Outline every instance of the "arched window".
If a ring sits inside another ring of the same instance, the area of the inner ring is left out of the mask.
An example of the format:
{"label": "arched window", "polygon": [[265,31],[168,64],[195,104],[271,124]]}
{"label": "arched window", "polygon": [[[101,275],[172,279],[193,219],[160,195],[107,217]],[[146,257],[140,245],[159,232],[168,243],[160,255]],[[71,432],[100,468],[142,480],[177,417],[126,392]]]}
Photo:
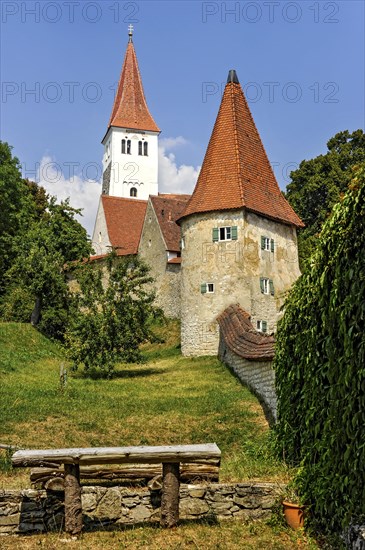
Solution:
{"label": "arched window", "polygon": [[134,187],[133,186],[130,190],[130,197],[137,197],[137,189]]}
{"label": "arched window", "polygon": [[148,142],[144,141],[139,141],[138,144],[138,155],[143,156],[148,156]]}
{"label": "arched window", "polygon": [[121,146],[122,144],[122,154],[131,154],[131,140],[122,139]]}

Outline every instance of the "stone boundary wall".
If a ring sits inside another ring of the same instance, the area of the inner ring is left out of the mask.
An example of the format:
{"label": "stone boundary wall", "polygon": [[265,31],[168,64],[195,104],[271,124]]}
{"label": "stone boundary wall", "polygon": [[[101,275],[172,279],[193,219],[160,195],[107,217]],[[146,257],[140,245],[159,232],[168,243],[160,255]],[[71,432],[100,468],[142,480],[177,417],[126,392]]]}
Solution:
{"label": "stone boundary wall", "polygon": [[239,356],[229,349],[225,342],[224,338],[220,331],[220,338],[218,356],[220,360],[224,363],[234,372],[241,382],[247,386],[258,398],[262,405],[266,418],[271,425],[276,422],[277,414],[277,400],[275,388],[275,375],[271,361],[248,360]]}
{"label": "stone boundary wall", "polygon": [[365,550],[365,525],[351,525],[343,535],[343,539],[346,545],[346,547],[352,550]]}
{"label": "stone boundary wall", "polygon": [[[272,508],[283,490],[283,485],[268,483],[248,482],[231,484],[180,485],[180,519],[192,519],[223,520],[232,519],[260,519],[270,516]],[[160,518],[160,509],[161,493],[147,488],[134,489],[119,487],[84,486],[82,490],[82,501],[84,530],[101,529],[105,526],[118,526],[138,524],[146,522],[158,522]],[[61,530],[64,523],[64,515],[63,492],[27,489],[25,490],[0,490],[0,535],[17,534],[24,534]]]}

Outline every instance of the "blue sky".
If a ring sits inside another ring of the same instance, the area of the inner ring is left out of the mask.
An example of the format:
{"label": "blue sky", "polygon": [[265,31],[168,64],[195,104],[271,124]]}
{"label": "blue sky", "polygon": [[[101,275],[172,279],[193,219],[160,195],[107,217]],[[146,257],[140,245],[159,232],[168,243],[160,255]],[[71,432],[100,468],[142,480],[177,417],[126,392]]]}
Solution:
{"label": "blue sky", "polygon": [[191,192],[202,161],[221,100],[221,89],[231,68],[236,70],[279,183],[284,189],[289,180],[288,174],[300,161],[325,152],[327,140],[340,130],[364,127],[364,3],[360,1],[243,1],[239,2],[163,1],[129,1],[107,0],[1,1],[1,139],[9,142],[23,165],[25,175],[39,181],[60,198],[70,195],[73,205],[85,208],[84,224],[91,233],[98,199],[102,152],[101,139],[105,133],[128,39],[128,24],[134,25],[134,42],[150,110],[161,130],[161,191]]}

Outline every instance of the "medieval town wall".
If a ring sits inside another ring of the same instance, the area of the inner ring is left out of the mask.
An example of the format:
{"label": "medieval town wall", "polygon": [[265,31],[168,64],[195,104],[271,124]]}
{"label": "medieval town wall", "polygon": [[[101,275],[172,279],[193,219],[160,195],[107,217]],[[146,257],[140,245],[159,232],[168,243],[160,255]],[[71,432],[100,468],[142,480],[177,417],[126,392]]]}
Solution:
{"label": "medieval town wall", "polygon": [[241,382],[250,389],[250,390],[259,400],[263,408],[266,417],[270,424],[275,424],[277,416],[277,398],[275,388],[275,373],[272,365],[272,361],[248,360],[234,353],[227,345],[222,334],[220,334],[219,350],[218,355],[219,359],[230,368]]}

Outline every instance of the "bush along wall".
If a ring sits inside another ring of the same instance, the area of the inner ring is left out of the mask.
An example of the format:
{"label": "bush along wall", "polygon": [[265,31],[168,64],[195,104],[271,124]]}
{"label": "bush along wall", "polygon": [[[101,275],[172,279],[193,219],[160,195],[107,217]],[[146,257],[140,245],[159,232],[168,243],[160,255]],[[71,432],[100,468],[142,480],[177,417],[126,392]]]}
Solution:
{"label": "bush along wall", "polygon": [[365,520],[365,280],[365,164],[354,169],[354,177],[345,196],[334,208],[318,239],[318,245],[305,272],[296,283],[287,300],[285,312],[278,329],[274,364],[278,399],[278,422],[276,427],[277,449],[287,462],[300,467],[296,482],[301,498],[311,506],[310,519],[315,527],[325,531],[338,532],[352,522]]}

